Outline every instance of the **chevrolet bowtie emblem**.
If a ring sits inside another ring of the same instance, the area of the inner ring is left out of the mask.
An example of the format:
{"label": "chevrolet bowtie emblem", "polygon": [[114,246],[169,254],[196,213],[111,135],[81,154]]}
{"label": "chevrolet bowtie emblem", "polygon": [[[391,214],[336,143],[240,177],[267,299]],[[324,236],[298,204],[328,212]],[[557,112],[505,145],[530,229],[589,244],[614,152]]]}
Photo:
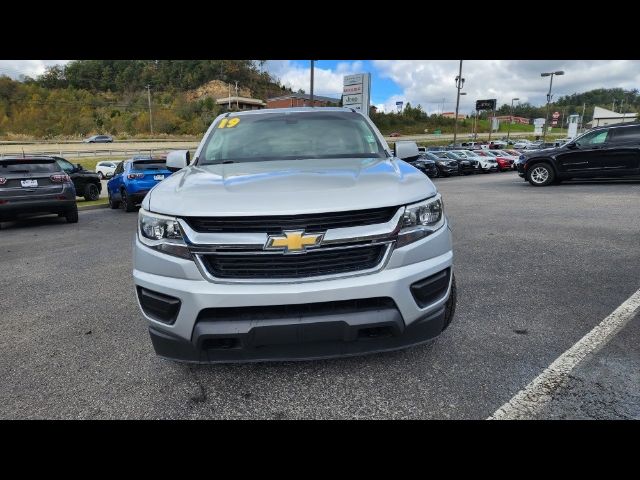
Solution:
{"label": "chevrolet bowtie emblem", "polygon": [[269,235],[264,248],[266,250],[282,250],[286,253],[299,253],[303,252],[308,248],[319,246],[322,240],[324,235],[323,233],[315,234],[305,234],[303,230],[297,231],[283,231],[283,235]]}

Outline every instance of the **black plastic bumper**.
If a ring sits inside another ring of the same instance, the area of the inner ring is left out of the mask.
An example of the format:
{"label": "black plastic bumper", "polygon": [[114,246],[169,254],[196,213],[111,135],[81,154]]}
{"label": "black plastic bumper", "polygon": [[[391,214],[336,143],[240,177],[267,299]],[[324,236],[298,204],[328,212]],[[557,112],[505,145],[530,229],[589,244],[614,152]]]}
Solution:
{"label": "black plastic bumper", "polygon": [[75,194],[72,198],[65,200],[44,200],[10,201],[5,204],[0,204],[0,218],[10,219],[23,215],[30,215],[50,213],[63,213],[76,205]]}
{"label": "black plastic bumper", "polygon": [[445,326],[445,306],[406,326],[398,310],[393,308],[342,315],[326,315],[304,318],[294,323],[277,320],[252,321],[202,322],[196,323],[191,341],[186,341],[150,327],[149,331],[155,351],[159,356],[174,360],[199,363],[247,362],[307,360],[360,355],[395,350],[423,343],[440,334]]}

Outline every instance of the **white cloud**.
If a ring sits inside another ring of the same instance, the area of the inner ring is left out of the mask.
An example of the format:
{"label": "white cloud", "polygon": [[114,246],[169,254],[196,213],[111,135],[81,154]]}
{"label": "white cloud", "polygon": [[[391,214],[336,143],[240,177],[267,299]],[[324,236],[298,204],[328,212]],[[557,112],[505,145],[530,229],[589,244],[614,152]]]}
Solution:
{"label": "white cloud", "polygon": [[68,60],[0,60],[0,75],[6,75],[12,78],[17,79],[23,75],[34,78],[38,75],[44,73],[46,67],[57,64],[64,64],[70,61]]}
{"label": "white cloud", "polygon": [[[340,98],[343,85],[343,76],[348,74],[357,73],[363,68],[363,64],[360,60],[355,62],[339,62],[334,70],[324,69],[314,66],[314,94]],[[264,68],[278,79],[286,86],[291,88],[295,91],[302,89],[309,94],[310,88],[310,65],[300,65],[288,60],[268,60]]]}
{"label": "white cloud", "polygon": [[[546,101],[546,96],[549,86],[549,78],[540,76],[541,72],[564,70],[566,75],[554,77],[552,93],[555,99],[568,94],[579,93],[598,88],[615,88],[634,89],[640,84],[640,61],[569,61],[553,60],[547,61],[469,60],[463,62],[462,76],[465,80],[463,91],[468,94],[460,98],[460,112],[471,113],[477,99],[496,98],[498,105],[510,103],[512,98],[519,98],[521,102],[529,102],[535,105],[543,105]],[[380,76],[390,78],[403,90],[402,95],[396,95],[385,101],[385,105],[395,104],[395,100],[402,100],[415,106],[419,104],[430,113],[441,111],[444,98],[444,111],[455,111],[456,91],[455,78],[458,74],[459,60],[439,60],[435,61],[415,60],[373,61]]]}

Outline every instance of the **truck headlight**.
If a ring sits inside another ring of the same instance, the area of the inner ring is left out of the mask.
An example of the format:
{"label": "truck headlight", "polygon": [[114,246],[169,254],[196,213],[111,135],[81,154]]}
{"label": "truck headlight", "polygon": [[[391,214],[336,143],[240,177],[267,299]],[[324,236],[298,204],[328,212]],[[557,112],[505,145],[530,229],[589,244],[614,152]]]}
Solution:
{"label": "truck headlight", "polygon": [[416,241],[433,233],[442,227],[445,223],[444,206],[440,193],[435,196],[418,203],[406,206],[404,214],[401,220],[401,228],[399,232],[396,247],[401,247]]}
{"label": "truck headlight", "polygon": [[191,259],[191,255],[184,241],[181,228],[176,218],[149,212],[141,208],[139,211],[138,222],[138,235],[141,242],[147,246],[156,250],[172,255],[184,258]]}

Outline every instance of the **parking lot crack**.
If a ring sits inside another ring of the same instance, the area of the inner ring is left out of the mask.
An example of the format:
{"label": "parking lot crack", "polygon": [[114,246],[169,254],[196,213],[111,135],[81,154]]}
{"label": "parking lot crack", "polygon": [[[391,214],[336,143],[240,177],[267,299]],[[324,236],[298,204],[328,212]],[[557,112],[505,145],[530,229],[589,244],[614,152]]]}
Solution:
{"label": "parking lot crack", "polygon": [[190,400],[195,403],[206,403],[208,398],[205,386],[198,376],[196,369],[192,366],[188,366],[189,370],[193,378],[197,388],[198,392],[190,397]]}

